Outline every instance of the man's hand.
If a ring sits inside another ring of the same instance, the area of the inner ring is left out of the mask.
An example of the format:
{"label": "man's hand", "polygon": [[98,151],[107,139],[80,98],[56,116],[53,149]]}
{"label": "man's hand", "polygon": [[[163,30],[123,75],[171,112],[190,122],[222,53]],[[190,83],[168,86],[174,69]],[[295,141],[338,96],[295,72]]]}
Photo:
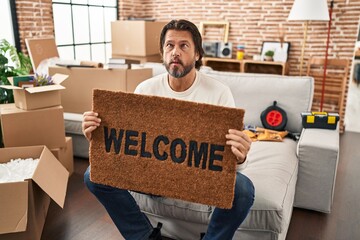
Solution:
{"label": "man's hand", "polygon": [[229,129],[229,133],[227,134],[226,135],[226,140],[227,138],[226,144],[231,146],[231,149],[237,159],[237,163],[240,164],[244,163],[246,159],[246,157],[250,149],[251,144],[252,142],[250,138],[244,133],[241,131],[233,129]]}
{"label": "man's hand", "polygon": [[92,137],[92,133],[100,124],[101,120],[102,119],[98,118],[98,113],[97,113],[90,111],[88,112],[84,112],[83,115],[82,127],[82,131],[87,140],[90,141]]}

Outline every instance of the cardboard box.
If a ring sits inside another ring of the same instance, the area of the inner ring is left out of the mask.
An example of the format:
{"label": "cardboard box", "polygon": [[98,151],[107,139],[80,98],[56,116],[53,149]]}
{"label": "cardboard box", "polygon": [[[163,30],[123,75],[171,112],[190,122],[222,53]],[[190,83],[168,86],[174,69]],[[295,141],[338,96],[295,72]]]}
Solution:
{"label": "cardboard box", "polygon": [[60,106],[34,110],[23,110],[16,107],[15,104],[2,104],[0,107],[0,116],[4,147],[32,146],[39,145],[45,145],[49,148],[65,147],[65,130],[63,112],[63,108]]}
{"label": "cardboard box", "polygon": [[135,64],[137,64],[149,62],[157,62],[162,63],[162,59],[160,54],[151,55],[147,56],[131,56],[115,54],[112,54],[113,59],[114,58],[117,58],[129,60],[134,61]]}
{"label": "cardboard box", "polygon": [[56,45],[55,39],[53,38],[44,38],[40,39],[25,39],[26,46],[30,57],[33,68],[33,71],[36,72],[36,70],[42,61],[51,58],[55,57],[59,57],[59,54]]}
{"label": "cardboard box", "polygon": [[73,147],[72,138],[70,137],[66,137],[66,146],[62,148],[59,148],[51,149],[51,151],[53,154],[65,168],[66,168],[70,176],[74,171],[74,164],[73,151]]}
{"label": "cardboard box", "polygon": [[139,21],[115,21],[111,23],[112,54],[118,55],[137,56],[147,56],[152,55],[159,54],[159,48],[160,34],[163,28],[168,22],[161,22]]}
{"label": "cardboard box", "polygon": [[61,73],[69,76],[67,80],[62,84],[66,88],[61,93],[61,104],[63,107],[65,112],[76,113],[82,114],[84,112],[92,109],[92,97],[93,89],[96,88],[107,90],[121,91],[128,92],[133,92],[139,83],[147,79],[152,77],[152,69],[138,69],[134,70],[130,69],[111,69],[89,68],[67,68],[54,66],[49,68],[49,74]]}
{"label": "cardboard box", "polygon": [[[69,76],[61,74],[56,74],[52,77],[55,84],[53,85],[23,88],[18,86],[19,77],[12,77],[8,79],[13,85],[0,85],[1,88],[8,89],[13,89],[14,99],[16,107],[26,110],[30,110],[44,108],[48,107],[57,106],[61,104],[61,99],[60,90],[66,89],[61,84]],[[31,80],[31,76],[21,76],[20,79],[22,81],[27,81]]]}
{"label": "cardboard box", "polygon": [[8,183],[0,183],[0,240],[27,239],[36,240],[40,240],[42,231],[45,221],[50,200],[50,198],[56,202],[59,206],[63,208],[66,194],[68,178],[69,174],[65,168],[61,165],[46,146],[34,146],[32,147],[26,147],[4,148],[0,149],[0,163],[5,163],[13,159],[20,158],[24,159],[29,158],[39,158],[40,160],[32,178],[23,181]]}

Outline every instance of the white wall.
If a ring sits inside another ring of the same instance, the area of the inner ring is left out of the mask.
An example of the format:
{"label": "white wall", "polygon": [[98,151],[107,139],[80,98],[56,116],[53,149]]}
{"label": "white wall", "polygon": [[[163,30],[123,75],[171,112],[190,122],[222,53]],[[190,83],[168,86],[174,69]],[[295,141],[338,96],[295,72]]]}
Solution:
{"label": "white wall", "polygon": [[[360,132],[360,85],[357,85],[353,80],[353,72],[355,64],[360,64],[360,60],[353,60],[353,63],[351,71],[349,86],[347,101],[345,117],[345,131],[358,132]],[[358,45],[360,48],[360,42],[359,40]]]}

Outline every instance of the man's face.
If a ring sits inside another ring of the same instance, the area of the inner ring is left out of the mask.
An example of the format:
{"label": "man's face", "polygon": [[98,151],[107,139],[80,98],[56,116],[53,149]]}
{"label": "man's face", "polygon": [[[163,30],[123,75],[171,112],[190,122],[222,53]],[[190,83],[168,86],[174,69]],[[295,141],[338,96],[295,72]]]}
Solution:
{"label": "man's face", "polygon": [[186,76],[195,66],[195,62],[198,60],[199,56],[197,52],[195,52],[195,45],[192,39],[191,33],[187,31],[168,30],[166,34],[163,49],[163,58],[164,64],[168,72],[172,77],[176,78],[180,78]]}

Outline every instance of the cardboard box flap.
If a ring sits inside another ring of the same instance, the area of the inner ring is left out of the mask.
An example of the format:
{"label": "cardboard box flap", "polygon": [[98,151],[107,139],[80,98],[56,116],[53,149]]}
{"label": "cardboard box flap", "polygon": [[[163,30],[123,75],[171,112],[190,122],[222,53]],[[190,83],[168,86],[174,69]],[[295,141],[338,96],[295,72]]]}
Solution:
{"label": "cardboard box flap", "polygon": [[52,37],[50,38],[26,39],[25,40],[26,45],[33,68],[33,71],[36,72],[36,70],[42,61],[50,58],[59,57],[59,55],[56,44],[55,38]]}
{"label": "cardboard box flap", "polygon": [[51,91],[58,90],[62,90],[66,88],[60,85],[54,84],[56,85],[50,85],[35,87],[26,88],[25,90],[30,93],[35,93]]}
{"label": "cardboard box flap", "polygon": [[[22,159],[31,158],[39,158],[43,150],[44,146],[26,146],[24,147],[12,147],[0,148],[0,163],[5,163],[11,160],[11,159],[24,158]],[[20,112],[25,111],[14,107],[14,104],[6,104],[2,106],[4,107],[2,109],[1,107],[2,114],[7,114],[7,112],[13,110],[11,109],[15,109]]]}
{"label": "cardboard box flap", "polygon": [[48,148],[44,147],[44,149],[40,157],[46,161],[40,161],[36,169],[32,178],[40,187],[43,191],[47,193],[59,206],[63,208],[65,200],[66,193],[69,174],[68,172],[49,150]]}
{"label": "cardboard box flap", "polygon": [[0,234],[7,233],[16,232],[20,232],[25,231],[27,226],[28,206],[28,184],[27,180],[22,182],[4,183],[0,183],[0,191],[1,195],[0,200]]}
{"label": "cardboard box flap", "polygon": [[2,88],[10,90],[18,89],[22,89],[23,88],[11,85],[0,85],[0,88]]}
{"label": "cardboard box flap", "polygon": [[63,74],[57,73],[53,75],[52,78],[54,83],[59,85],[70,76]]}
{"label": "cardboard box flap", "polygon": [[[36,87],[26,88],[26,90],[30,93],[34,93],[46,91],[61,90],[66,88],[60,85],[60,84],[70,76],[63,74],[57,73],[52,76],[52,77],[54,85],[49,85]],[[2,88],[10,90],[19,89],[23,89],[23,88],[16,86],[14,86],[14,77],[8,77],[8,79],[11,84],[12,85],[0,85],[0,88]]]}

